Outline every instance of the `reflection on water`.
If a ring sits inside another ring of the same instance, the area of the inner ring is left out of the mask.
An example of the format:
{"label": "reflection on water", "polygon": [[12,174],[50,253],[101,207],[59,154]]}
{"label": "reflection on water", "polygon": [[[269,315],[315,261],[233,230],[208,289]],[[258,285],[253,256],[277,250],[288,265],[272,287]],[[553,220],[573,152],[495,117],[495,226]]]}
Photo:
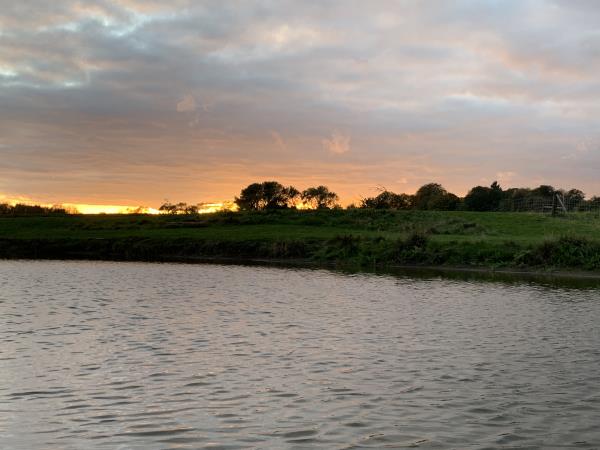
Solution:
{"label": "reflection on water", "polygon": [[232,266],[116,263],[0,261],[0,448],[16,449],[315,448],[598,448],[600,407],[600,299],[599,290],[545,287],[541,285],[332,273],[325,271]]}
{"label": "reflection on water", "polygon": [[387,273],[402,277],[423,278],[442,278],[450,280],[473,282],[487,282],[524,285],[529,284],[545,287],[582,290],[587,289],[600,290],[600,278],[597,273],[575,272],[523,272],[506,270],[490,271],[473,269],[407,267],[403,268],[390,269]]}

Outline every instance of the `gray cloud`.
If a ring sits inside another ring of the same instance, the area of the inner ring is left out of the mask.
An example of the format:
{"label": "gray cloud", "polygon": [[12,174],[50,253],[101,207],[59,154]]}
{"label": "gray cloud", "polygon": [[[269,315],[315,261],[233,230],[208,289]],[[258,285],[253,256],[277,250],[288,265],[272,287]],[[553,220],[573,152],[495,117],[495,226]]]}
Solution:
{"label": "gray cloud", "polygon": [[[232,197],[242,184],[263,176],[304,185],[303,180],[328,183],[350,201],[358,190],[384,184],[390,189],[413,190],[433,178],[459,193],[484,178],[491,182],[500,173],[513,184],[531,184],[533,179],[567,187],[575,184],[591,194],[600,193],[596,172],[600,167],[600,155],[596,147],[582,153],[582,142],[596,142],[600,115],[598,71],[600,67],[599,5],[593,1],[526,0],[497,2],[466,0],[432,3],[413,1],[295,1],[168,2],[132,0],[15,2],[0,0],[0,185],[1,193],[71,201],[75,191],[80,202],[92,195],[110,202],[158,203],[165,197],[189,200],[207,200]],[[348,170],[356,174],[348,184]]]}

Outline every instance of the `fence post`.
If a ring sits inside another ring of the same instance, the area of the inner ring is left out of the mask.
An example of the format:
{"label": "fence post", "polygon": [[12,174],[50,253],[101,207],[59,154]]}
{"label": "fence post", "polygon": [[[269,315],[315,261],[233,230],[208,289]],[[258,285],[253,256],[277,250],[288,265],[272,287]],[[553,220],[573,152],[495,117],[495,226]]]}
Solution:
{"label": "fence post", "polygon": [[563,194],[557,193],[556,192],[556,197],[558,202],[559,202],[562,209],[564,213],[567,213],[568,211],[566,207],[565,202],[564,196],[561,195]]}
{"label": "fence post", "polygon": [[555,192],[553,196],[552,205],[552,216],[556,216],[557,204],[557,193]]}

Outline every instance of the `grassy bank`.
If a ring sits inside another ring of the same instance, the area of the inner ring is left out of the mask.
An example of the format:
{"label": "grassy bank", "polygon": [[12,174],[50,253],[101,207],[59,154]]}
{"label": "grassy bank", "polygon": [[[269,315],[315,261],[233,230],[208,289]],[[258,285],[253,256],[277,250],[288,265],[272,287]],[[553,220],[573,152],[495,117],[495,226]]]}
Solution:
{"label": "grassy bank", "polygon": [[74,258],[159,261],[228,258],[240,260],[256,259],[298,261],[320,264],[334,264],[363,267],[406,265],[479,267],[490,268],[524,268],[540,270],[600,270],[600,217],[589,214],[575,214],[563,217],[552,217],[540,214],[362,210],[342,210],[338,211],[284,211],[252,213],[221,213],[198,216],[110,216],[0,217],[0,258]]}

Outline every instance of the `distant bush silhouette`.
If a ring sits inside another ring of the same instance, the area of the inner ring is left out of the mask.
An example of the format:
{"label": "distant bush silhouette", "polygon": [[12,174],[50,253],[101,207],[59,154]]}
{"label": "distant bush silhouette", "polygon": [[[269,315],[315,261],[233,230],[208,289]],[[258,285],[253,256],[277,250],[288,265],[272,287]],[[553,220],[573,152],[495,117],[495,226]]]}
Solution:
{"label": "distant bush silhouette", "polygon": [[47,215],[66,215],[70,213],[67,209],[61,206],[43,207],[45,206],[35,205],[20,204],[11,205],[3,202],[0,206],[0,216],[24,216]]}
{"label": "distant bush silhouette", "polygon": [[394,209],[403,210],[412,208],[414,198],[412,195],[402,194],[398,194],[384,189],[380,194],[375,197],[371,197],[362,199],[360,206],[362,208],[385,209]]}

